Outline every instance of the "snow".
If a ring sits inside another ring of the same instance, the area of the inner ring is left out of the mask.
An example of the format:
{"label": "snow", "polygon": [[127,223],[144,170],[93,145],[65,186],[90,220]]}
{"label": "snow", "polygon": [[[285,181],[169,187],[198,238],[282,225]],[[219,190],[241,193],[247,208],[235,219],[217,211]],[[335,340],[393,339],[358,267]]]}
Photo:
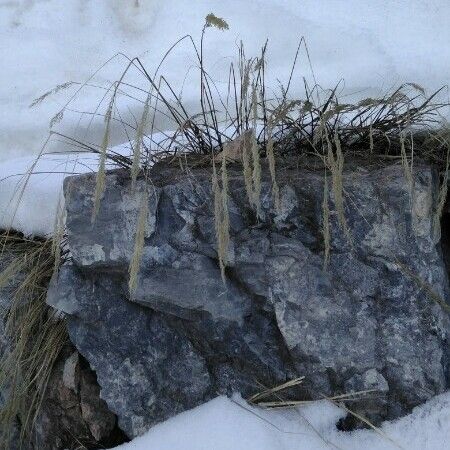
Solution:
{"label": "snow", "polygon": [[[369,97],[404,81],[415,81],[432,91],[447,83],[450,70],[450,54],[448,50],[450,5],[448,0],[399,0],[392,2],[375,2],[371,0],[251,0],[228,0],[224,2],[197,0],[193,3],[182,0],[70,0],[61,5],[61,0],[0,1],[0,52],[2,56],[2,70],[0,74],[0,160],[38,152],[47,130],[50,118],[55,115],[79,86],[75,85],[30,109],[28,105],[36,98],[56,85],[70,81],[83,82],[108,59],[118,52],[140,57],[152,73],[169,46],[187,32],[198,42],[205,15],[211,11],[227,20],[230,25],[230,31],[208,30],[205,51],[208,67],[218,84],[224,81],[223,69],[236,54],[236,43],[243,39],[249,56],[257,53],[261,45],[269,38],[269,67],[274,87],[277,79],[286,82],[298,41],[302,35],[306,37],[317,81],[324,87],[332,87],[342,79],[343,94],[353,97]],[[164,64],[163,71],[178,90],[184,84],[183,100],[194,107],[198,102],[198,86],[186,75],[195,61],[193,50],[184,43]],[[96,83],[102,86],[118,78],[127,63],[123,57],[116,57],[95,76]],[[71,108],[91,112],[100,101],[104,91],[96,88],[86,88]],[[59,127],[65,133],[84,135],[89,122],[68,111]],[[303,50],[296,80],[301,82],[301,76],[311,77]],[[99,119],[91,123],[89,136],[93,138],[101,133],[103,122]],[[143,81],[137,73],[132,73],[129,80],[142,86]],[[139,110],[139,104],[125,106],[124,115],[130,106],[132,114]],[[123,142],[123,136],[117,131],[112,144]],[[162,129],[168,128],[168,123],[160,125]]]}
{"label": "snow", "polygon": [[0,229],[12,229],[22,232],[26,235],[47,236],[53,233],[59,205],[62,200],[62,191],[63,181],[67,176],[96,170],[98,163],[98,158],[92,154],[70,154],[66,155],[48,154],[37,159],[29,156],[25,156],[8,160],[0,163]]}
{"label": "snow", "polygon": [[154,427],[144,435],[116,448],[123,450],[147,450],[151,449],[166,450],[326,450],[330,449],[361,450],[448,450],[450,442],[450,392],[434,398],[424,405],[418,407],[409,415],[396,421],[384,423],[379,432],[371,430],[360,430],[353,432],[342,432],[337,430],[335,424],[340,418],[345,416],[345,411],[326,401],[319,401],[295,410],[269,411],[253,408],[237,396],[232,399],[220,397],[190,411],[185,412]]}

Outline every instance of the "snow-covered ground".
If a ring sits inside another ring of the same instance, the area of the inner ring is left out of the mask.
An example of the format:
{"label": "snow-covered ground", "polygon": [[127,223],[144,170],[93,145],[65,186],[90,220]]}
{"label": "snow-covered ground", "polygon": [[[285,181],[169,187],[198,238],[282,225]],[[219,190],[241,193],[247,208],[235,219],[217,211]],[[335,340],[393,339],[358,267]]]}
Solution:
{"label": "snow-covered ground", "polygon": [[336,421],[345,416],[345,412],[327,401],[319,401],[305,407],[294,410],[266,411],[250,407],[239,398],[231,400],[225,397],[219,397],[208,403],[193,410],[181,414],[151,429],[147,434],[117,448],[123,450],[328,450],[447,450],[450,445],[450,392],[430,400],[427,404],[415,409],[410,415],[396,421],[385,423],[379,431],[365,430],[350,432],[341,432],[336,429]]}
{"label": "snow-covered ground", "polygon": [[[404,81],[414,81],[431,90],[448,83],[450,71],[449,28],[450,6],[449,0],[397,0],[392,2],[364,0],[229,0],[221,2],[210,0],[19,0],[0,0],[0,52],[2,63],[0,74],[0,160],[27,154],[36,154],[46,136],[49,121],[76,89],[76,85],[33,108],[28,107],[33,100],[56,85],[70,81],[83,82],[109,58],[118,52],[140,57],[152,72],[168,47],[184,34],[191,33],[197,42],[205,16],[211,11],[227,20],[231,28],[226,33],[213,30],[208,33],[205,50],[208,67],[219,84],[227,78],[223,69],[236,54],[236,43],[243,39],[249,55],[256,54],[262,44],[269,37],[269,67],[274,86],[277,79],[286,82],[297,44],[301,36],[306,36],[317,81],[324,87],[332,87],[342,78],[343,93],[361,97],[372,96]],[[186,43],[165,62],[163,70],[178,91],[195,59],[192,49]],[[96,84],[104,85],[117,79],[125,65],[124,57],[117,57],[95,76]],[[88,123],[77,114],[67,112],[59,128],[66,133],[83,135]],[[77,110],[92,111],[105,91],[89,87],[72,107]],[[193,106],[198,102],[198,86],[188,78],[184,86],[183,100]],[[310,77],[306,56],[303,51],[292,93],[301,83],[301,74]],[[99,119],[93,121],[88,138],[96,140],[103,125]],[[130,80],[142,83],[138,74],[131,74]],[[114,143],[119,143],[124,138],[117,132]],[[139,104],[133,103],[130,112],[137,112]]]}
{"label": "snow-covered ground", "polygon": [[64,178],[72,174],[78,174],[96,170],[98,166],[98,157],[93,154],[78,155],[74,154],[64,155],[51,154],[43,156],[37,160],[33,157],[25,156],[8,160],[0,163],[0,229],[13,229],[22,232],[27,235],[44,236],[51,235],[55,228],[55,222],[59,205],[62,205],[62,189]]}

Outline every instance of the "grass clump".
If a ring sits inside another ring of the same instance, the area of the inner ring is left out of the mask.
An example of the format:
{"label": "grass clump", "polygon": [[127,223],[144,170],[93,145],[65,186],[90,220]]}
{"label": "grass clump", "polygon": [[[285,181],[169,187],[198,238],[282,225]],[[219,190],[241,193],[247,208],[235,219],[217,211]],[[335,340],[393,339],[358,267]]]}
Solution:
{"label": "grass clump", "polygon": [[214,197],[214,209],[215,227],[217,246],[217,251],[220,271],[223,282],[225,283],[226,279],[225,269],[228,262],[228,250],[230,238],[229,233],[228,191],[228,179],[226,163],[226,157],[222,158],[221,171],[221,180],[222,186],[220,186],[215,164],[213,162],[212,179],[212,186]]}
{"label": "grass clump", "polygon": [[[92,221],[96,217],[103,192],[106,160],[130,171],[133,187],[139,174],[150,180],[149,170],[155,163],[186,154],[208,158],[215,171],[214,161],[223,153],[228,143],[239,140],[242,149],[240,158],[249,204],[256,212],[256,220],[261,220],[261,183],[263,162],[267,160],[272,186],[272,203],[277,212],[280,208],[280,196],[276,173],[277,160],[293,156],[298,160],[316,158],[326,170],[335,211],[331,211],[328,204],[323,203],[324,219],[335,213],[341,230],[351,242],[345,215],[345,194],[342,178],[346,159],[355,158],[370,164],[387,161],[401,163],[412,195],[414,184],[414,161],[421,160],[437,165],[441,170],[442,187],[447,180],[447,144],[442,137],[442,129],[449,129],[442,119],[442,111],[450,105],[438,101],[441,89],[428,96],[422,86],[408,82],[376,98],[370,97],[350,104],[340,93],[340,84],[331,89],[324,89],[316,81],[305,39],[300,40],[286,86],[269,90],[267,79],[267,42],[257,57],[247,58],[243,43],[239,45],[237,58],[229,66],[225,89],[220,89],[208,72],[204,54],[205,35],[213,28],[224,31],[229,28],[227,22],[211,13],[206,17],[199,44],[189,34],[178,40],[164,56],[154,73],[150,73],[139,58],[126,58],[128,64],[119,79],[114,85],[113,94],[105,113],[105,131],[102,142],[97,145],[79,141],[52,130],[52,135],[85,151],[99,153],[99,166]],[[200,107],[193,111],[182,101],[182,91],[178,92],[160,72],[163,63],[175,48],[187,43],[193,50],[196,65],[190,72],[197,70],[198,75]],[[222,267],[227,259],[223,253],[226,236],[226,202],[214,200],[217,220],[218,265]],[[143,110],[140,120],[129,124],[116,111],[121,98],[140,102]],[[109,146],[112,123],[118,123],[123,129],[125,140],[129,140],[130,154],[125,156]],[[296,66],[303,48],[313,82],[308,82],[305,75],[297,77]],[[213,173],[214,197],[223,197],[223,182],[221,188],[217,175]],[[161,117],[170,122],[171,131],[157,129],[155,117]],[[141,76],[144,87],[127,81],[127,76],[133,70]],[[327,228],[324,224],[325,248],[328,248]],[[441,197],[436,215],[440,216],[443,206]],[[89,79],[77,92],[93,84]],[[69,110],[72,97],[60,113]],[[165,136],[161,139],[155,140],[156,131]],[[290,93],[295,83],[296,95]],[[109,86],[104,97],[111,91]],[[128,136],[135,136],[134,142]]]}
{"label": "grass clump", "polygon": [[67,340],[67,333],[65,323],[52,308],[48,307],[46,303],[47,288],[55,266],[55,258],[51,240],[29,239],[11,232],[5,232],[0,236],[2,260],[10,261],[8,265],[1,270],[0,277],[0,292],[6,293],[6,298],[11,299],[10,303],[4,301],[1,316],[5,323],[5,334],[7,338],[6,348],[0,359],[0,390],[6,393],[5,401],[0,411],[0,444],[7,448],[16,423],[20,426],[20,445],[26,445],[31,438],[34,426],[54,363]]}
{"label": "grass clump", "polygon": [[146,189],[142,194],[139,211],[133,254],[129,268],[129,290],[132,295],[137,288],[137,279],[144,246],[146,231],[149,208],[149,195]]}

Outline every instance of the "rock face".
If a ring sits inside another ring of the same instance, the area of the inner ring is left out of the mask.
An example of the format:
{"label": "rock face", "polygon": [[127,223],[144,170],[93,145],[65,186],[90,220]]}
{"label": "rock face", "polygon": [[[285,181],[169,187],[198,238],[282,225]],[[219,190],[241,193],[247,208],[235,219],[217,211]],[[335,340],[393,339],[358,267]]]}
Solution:
{"label": "rock face", "polygon": [[91,223],[95,178],[89,175],[67,179],[65,185],[68,237],[71,262],[63,267],[49,294],[48,303],[66,313],[71,340],[96,373],[103,397],[128,437],[138,436],[154,424],[217,395],[237,390],[246,396],[301,375],[306,377],[302,393],[296,394],[312,398],[352,392],[375,390],[370,397],[350,404],[352,409],[375,422],[400,416],[449,386],[449,322],[446,313],[432,298],[448,298],[448,278],[439,245],[439,232],[432,225],[439,181],[430,167],[416,164],[412,188],[408,183],[400,166],[365,169],[351,164],[344,175],[346,229],[339,226],[331,192],[327,195],[330,211],[330,260],[324,269],[323,170],[299,170],[295,161],[286,161],[277,171],[282,206],[276,211],[272,200],[270,179],[263,174],[260,217],[249,205],[240,166],[229,165],[229,208],[231,237],[226,285],[222,283],[217,257],[210,170],[202,167],[181,171],[178,166],[155,166],[149,186],[145,240],[136,290],[130,295],[127,287],[128,273],[145,182],[139,179],[134,191],[127,174],[118,170],[107,175],[106,188],[97,219]]}

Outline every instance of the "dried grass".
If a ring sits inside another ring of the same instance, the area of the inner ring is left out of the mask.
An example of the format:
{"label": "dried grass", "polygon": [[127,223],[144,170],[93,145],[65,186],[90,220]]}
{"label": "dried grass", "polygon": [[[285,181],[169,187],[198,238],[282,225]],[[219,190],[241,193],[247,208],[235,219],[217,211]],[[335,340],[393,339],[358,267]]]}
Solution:
{"label": "dried grass", "polygon": [[[208,28],[228,29],[228,23],[210,13],[206,18],[199,47],[195,44],[191,36],[182,37],[166,54],[161,63],[180,42],[190,41],[198,58],[201,99],[201,111],[195,114],[190,113],[167,80],[158,74],[161,64],[151,76],[138,58],[131,59],[118,82],[114,84],[114,91],[105,115],[105,134],[99,148],[80,143],[86,149],[99,153],[100,161],[94,198],[92,221],[96,217],[105,186],[106,159],[130,170],[133,187],[142,168],[145,177],[151,166],[162,159],[183,154],[202,154],[213,160],[224,151],[228,142],[242,136],[242,168],[249,205],[256,211],[256,218],[262,218],[261,203],[262,161],[266,159],[271,178],[273,203],[276,211],[280,210],[280,191],[277,181],[277,159],[293,155],[310,157],[315,155],[323,162],[330,174],[329,186],[334,207],[332,212],[328,200],[323,205],[324,268],[328,264],[330,248],[330,216],[335,213],[340,227],[350,244],[352,239],[346,220],[343,181],[344,160],[348,156],[369,160],[397,158],[401,160],[411,193],[413,192],[413,160],[419,158],[443,168],[447,160],[447,147],[434,136],[438,133],[440,120],[439,112],[449,105],[436,102],[438,91],[427,97],[421,87],[413,84],[405,84],[379,98],[367,98],[355,104],[341,103],[337,94],[338,86],[331,90],[321,89],[317,84],[311,87],[305,83],[305,99],[289,99],[289,91],[298,54],[303,43],[309,59],[304,39],[299,44],[286,89],[281,88],[281,96],[268,96],[265,84],[265,59],[267,44],[263,46],[259,57],[247,59],[242,42],[239,48],[238,65],[230,64],[227,99],[222,99],[207,72],[203,52],[203,41]],[[135,89],[123,81],[126,74],[132,68],[138,69],[151,87],[144,100],[141,119],[134,128],[120,121],[136,137],[131,157],[120,156],[109,148],[109,136],[116,96],[127,88]],[[217,175],[213,173],[218,258],[223,277],[227,258],[225,248],[229,240],[225,195],[223,179],[221,188]],[[177,130],[153,153],[143,144],[144,130],[149,118],[162,113],[172,119]],[[440,216],[446,196],[447,167],[445,167],[436,216]],[[226,178],[226,163],[221,175]]]}
{"label": "dried grass", "polygon": [[280,199],[280,193],[278,184],[276,178],[276,167],[274,151],[274,143],[272,135],[272,129],[270,126],[268,130],[269,135],[267,141],[266,151],[272,183],[272,195],[274,203],[275,209],[279,213],[281,208]]}
{"label": "dried grass", "polygon": [[[283,393],[289,389],[299,386],[304,382],[305,377],[300,377],[270,388],[266,388],[246,400],[251,404],[266,409],[290,409],[294,408],[298,410],[299,407],[308,405],[317,400],[309,400],[283,399]],[[332,397],[319,394],[319,398],[323,398],[346,411],[362,423],[369,427],[383,438],[401,449],[403,448],[399,445],[385,433],[364,417],[351,409],[344,404],[356,401],[362,401],[367,395],[376,393],[376,390],[365,390],[363,391],[353,392],[331,396]],[[324,443],[336,448],[340,448],[331,442],[325,439],[315,427],[307,421],[313,430]],[[268,396],[277,400],[266,400]],[[305,420],[304,416],[300,416]]]}
{"label": "dried grass", "polygon": [[147,126],[149,112],[150,108],[151,97],[149,93],[145,102],[141,119],[138,125],[135,139],[133,149],[133,159],[131,168],[131,172],[132,186],[134,188],[140,168],[141,164],[141,150],[146,124]]}
{"label": "dried grass", "polygon": [[129,268],[129,291],[131,296],[133,295],[136,289],[141,260],[145,242],[145,238],[149,211],[149,195],[147,190],[145,189],[142,194],[140,205],[135,238],[133,254],[131,260]]}
{"label": "dried grass", "polygon": [[109,144],[110,134],[110,130],[112,114],[115,98],[113,96],[109,104],[105,117],[105,129],[104,133],[101,147],[100,152],[100,158],[98,170],[96,177],[96,182],[94,198],[94,204],[91,221],[94,223],[97,215],[100,208],[100,201],[105,189],[106,164],[107,156],[107,152]]}
{"label": "dried grass", "polygon": [[61,350],[67,341],[67,334],[64,321],[57,317],[57,312],[46,305],[47,287],[55,266],[53,243],[49,241],[27,239],[12,233],[5,233],[2,237],[3,251],[3,258],[7,257],[12,261],[0,274],[0,289],[13,289],[12,302],[3,314],[6,319],[6,334],[9,344],[0,361],[0,390],[8,393],[5,403],[0,412],[1,441],[5,446],[9,442],[16,420],[20,425],[20,444],[26,446],[31,436],[53,366]]}
{"label": "dried grass", "polygon": [[258,117],[258,106],[257,91],[256,84],[254,84],[252,90],[253,129],[252,137],[251,150],[252,162],[253,168],[252,172],[253,198],[253,204],[256,210],[258,218],[261,216],[261,166],[259,150],[256,133],[256,128]]}
{"label": "dried grass", "polygon": [[411,142],[411,155],[409,159],[406,152],[404,132],[400,132],[400,143],[401,161],[404,173],[405,179],[407,180],[409,193],[412,199],[414,187],[413,166],[413,150],[412,139]]}
{"label": "dried grass", "polygon": [[254,134],[252,130],[250,135],[248,134],[244,136],[243,143],[242,159],[243,169],[243,175],[248,199],[250,205],[254,205],[253,183],[252,178],[251,155],[254,142]]}
{"label": "dried grass", "polygon": [[226,164],[226,158],[222,158],[221,171],[221,177],[222,187],[220,187],[218,179],[217,172],[214,162],[213,161],[212,180],[212,185],[214,197],[214,211],[215,227],[217,247],[218,260],[222,279],[225,284],[226,280],[226,274],[225,270],[228,262],[228,250],[230,238],[229,231],[228,193],[228,178]]}

